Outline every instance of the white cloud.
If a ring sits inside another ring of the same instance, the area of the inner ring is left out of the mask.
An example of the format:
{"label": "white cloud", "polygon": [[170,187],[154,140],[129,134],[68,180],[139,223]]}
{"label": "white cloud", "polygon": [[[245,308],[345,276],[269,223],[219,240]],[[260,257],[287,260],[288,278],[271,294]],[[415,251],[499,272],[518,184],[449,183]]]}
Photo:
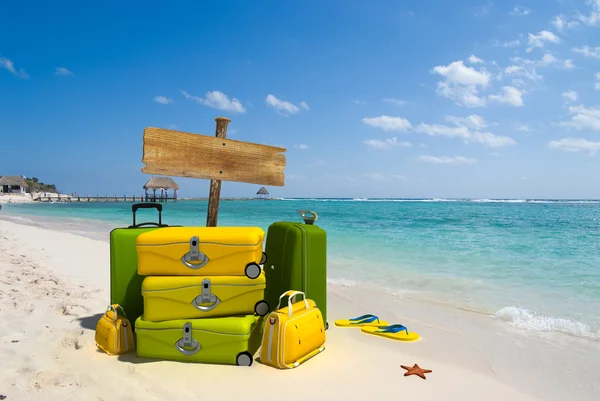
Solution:
{"label": "white cloud", "polygon": [[485,128],[489,125],[488,124],[483,116],[475,115],[470,115],[466,117],[445,116],[446,121],[450,122],[457,126],[466,126],[473,129],[478,130]]}
{"label": "white cloud", "polygon": [[384,98],[383,101],[385,102],[394,104],[398,106],[403,106],[407,104],[408,102],[404,100],[400,99],[390,98]]}
{"label": "white cloud", "polygon": [[504,136],[499,136],[489,132],[481,132],[469,129],[466,125],[449,126],[437,124],[428,124],[420,123],[415,129],[416,132],[432,136],[443,136],[451,138],[458,138],[462,139],[467,143],[478,143],[488,147],[492,147],[496,148],[515,144],[515,142],[512,138]]}
{"label": "white cloud", "polygon": [[518,46],[521,44],[520,40],[515,40],[511,41],[501,42],[496,41],[495,44],[497,46],[505,48],[513,48]]}
{"label": "white cloud", "polygon": [[[462,139],[467,143],[479,143],[489,147],[501,147],[515,144],[514,139],[504,136],[499,136],[489,132],[480,132],[480,130],[488,126],[488,124],[483,117],[476,115],[471,115],[463,118],[451,116],[446,116],[446,120],[452,123],[454,126],[449,126],[437,124],[427,124],[421,123],[414,128],[409,121],[403,118],[385,116],[363,120],[366,124],[381,128],[386,131],[405,131],[412,130],[415,132],[432,136],[442,136]],[[401,142],[397,142],[397,138],[393,138],[386,143],[385,141],[371,142],[366,146],[383,148],[393,143],[400,147]]]}
{"label": "white cloud", "polygon": [[561,32],[565,29],[567,29],[575,27],[580,23],[572,20],[561,14],[561,15],[556,16],[551,22],[552,25],[560,32]]}
{"label": "white cloud", "polygon": [[600,47],[591,48],[590,46],[584,45],[584,46],[577,48],[573,48],[572,51],[576,53],[582,54],[585,57],[600,58]]}
{"label": "white cloud", "polygon": [[432,73],[440,75],[444,77],[445,81],[439,81],[437,85],[437,93],[454,101],[459,105],[467,107],[482,107],[486,104],[485,99],[478,96],[479,90],[488,86],[490,80],[491,74],[484,69],[477,70],[475,68],[464,65],[463,61],[455,61],[446,66],[437,66],[433,68]]}
{"label": "white cloud", "polygon": [[439,157],[428,155],[423,155],[418,157],[418,160],[422,162],[436,164],[464,165],[474,164],[478,162],[476,159],[461,156],[449,157],[445,156],[443,157]]}
{"label": "white cloud", "polygon": [[476,17],[480,17],[488,14],[492,8],[493,7],[493,3],[490,1],[488,1],[487,4],[483,5],[478,7],[474,13],[475,18]]}
{"label": "white cloud", "polygon": [[489,95],[490,100],[516,107],[523,106],[523,101],[522,97],[525,92],[517,88],[508,86],[504,86],[500,94],[493,95]]}
{"label": "white cloud", "polygon": [[17,77],[21,78],[28,79],[29,77],[25,70],[21,68],[17,70],[14,66],[14,63],[9,59],[4,57],[0,57],[0,68],[4,68]]}
{"label": "white cloud", "polygon": [[196,102],[212,108],[229,111],[233,112],[244,113],[246,110],[241,103],[237,98],[233,98],[230,100],[227,95],[219,91],[213,91],[205,93],[206,98],[202,98],[188,94],[186,91],[181,91],[184,97],[185,97]]}
{"label": "white cloud", "polygon": [[571,59],[567,59],[563,61],[563,63],[562,67],[566,69],[573,69],[576,67]]}
{"label": "white cloud", "polygon": [[580,130],[589,129],[593,130],[600,131],[600,109],[591,107],[587,108],[583,106],[570,106],[568,109],[572,115],[571,121],[565,122],[560,123],[560,125],[574,128]]}
{"label": "white cloud", "polygon": [[576,91],[570,90],[562,93],[562,97],[565,103],[569,104],[574,102],[578,100],[578,94]]}
{"label": "white cloud", "polygon": [[600,149],[600,142],[588,141],[590,140],[575,138],[564,138],[557,141],[552,141],[547,145],[551,148],[569,152],[587,152],[593,157]]}
{"label": "white cloud", "polygon": [[399,117],[384,116],[369,118],[363,118],[362,121],[364,124],[383,129],[385,131],[406,131],[410,129],[411,125],[409,121],[403,118]]}
{"label": "white cloud", "polygon": [[366,105],[367,103],[363,101],[359,100],[356,100],[355,98],[354,102],[355,104],[360,105]]}
{"label": "white cloud", "polygon": [[596,90],[600,90],[600,72],[599,72],[595,74],[595,78],[596,82],[595,81],[594,86]]}
{"label": "white cloud", "polygon": [[366,173],[362,174],[362,178],[373,181],[379,183],[403,182],[407,180],[405,176],[396,174],[385,174],[373,172],[371,173]]}
{"label": "white cloud", "polygon": [[530,52],[536,47],[543,48],[545,42],[556,43],[560,43],[560,38],[553,33],[552,32],[543,30],[538,33],[537,35],[529,33],[528,36],[528,42],[530,47],[525,51]]}
{"label": "white cloud", "polygon": [[365,140],[363,143],[368,147],[372,149],[381,150],[389,150],[394,147],[412,147],[412,143],[405,141],[400,142],[396,137],[393,137],[388,139],[383,140],[375,139]]}
{"label": "white cloud", "polygon": [[579,19],[585,24],[593,26],[600,25],[600,0],[587,0],[586,3],[591,9],[589,15],[578,15]]}
{"label": "white cloud", "polygon": [[517,17],[521,16],[525,16],[531,13],[531,10],[523,6],[515,6],[511,12],[509,12],[509,15],[513,16],[517,16]]}
{"label": "white cloud", "polygon": [[532,81],[538,81],[544,79],[541,75],[537,73],[535,67],[530,65],[526,66],[513,64],[505,68],[504,73],[509,76],[519,77],[523,77],[528,79]]}
{"label": "white cloud", "polygon": [[518,131],[526,132],[530,132],[531,130],[531,129],[528,125],[524,124],[520,124],[517,128]]}
{"label": "white cloud", "polygon": [[154,96],[154,101],[163,104],[169,104],[173,102],[173,99],[168,98],[163,96],[156,96],[155,98]]}
{"label": "white cloud", "polygon": [[483,60],[479,58],[474,55],[470,55],[472,56],[469,56],[468,60],[471,64],[475,64],[484,63],[484,61]]}
{"label": "white cloud", "polygon": [[300,144],[298,145],[294,145],[294,148],[296,148],[300,150],[306,150],[308,149],[308,145],[304,144]]}
{"label": "white cloud", "polygon": [[300,106],[297,106],[287,101],[282,100],[271,94],[269,94],[265,99],[266,104],[270,107],[274,109],[280,114],[284,115],[288,115],[295,114],[300,111],[300,108],[301,107],[309,111],[309,106],[304,102],[300,102]]}
{"label": "white cloud", "polygon": [[57,67],[55,71],[55,75],[60,76],[71,76],[75,75],[71,71],[64,67]]}

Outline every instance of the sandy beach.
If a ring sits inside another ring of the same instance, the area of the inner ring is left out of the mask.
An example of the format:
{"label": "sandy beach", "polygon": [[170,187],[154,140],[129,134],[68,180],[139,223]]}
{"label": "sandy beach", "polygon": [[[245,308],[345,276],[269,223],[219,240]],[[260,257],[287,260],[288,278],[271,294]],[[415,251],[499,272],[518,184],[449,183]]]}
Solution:
{"label": "sandy beach", "polygon": [[[330,285],[328,310],[330,323],[325,352],[294,370],[281,371],[256,363],[249,367],[203,365],[138,359],[133,353],[118,357],[109,356],[97,350],[94,341],[95,325],[109,302],[109,254],[108,231],[103,240],[0,220],[0,387],[0,394],[11,400],[184,400],[204,398],[212,400],[315,400],[334,399],[357,400],[371,399],[390,400],[544,400],[600,400],[600,343],[556,333],[530,333],[521,331],[489,316],[409,299],[387,297],[365,289]],[[337,328],[332,321],[364,314],[374,313],[391,323],[402,323],[422,336],[416,343],[402,343],[361,333],[357,328]],[[424,380],[416,376],[404,377],[401,365],[415,365],[434,371]]]}

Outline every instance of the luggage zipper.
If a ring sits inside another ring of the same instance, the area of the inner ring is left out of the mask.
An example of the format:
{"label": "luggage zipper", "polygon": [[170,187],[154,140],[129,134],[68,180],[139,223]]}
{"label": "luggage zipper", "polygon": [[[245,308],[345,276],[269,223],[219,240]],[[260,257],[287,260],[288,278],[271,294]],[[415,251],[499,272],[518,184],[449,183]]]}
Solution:
{"label": "luggage zipper", "polygon": [[308,264],[307,257],[308,259],[307,240],[307,232],[303,225],[298,225],[302,232],[303,252],[303,291],[307,294],[309,293],[308,288]]}

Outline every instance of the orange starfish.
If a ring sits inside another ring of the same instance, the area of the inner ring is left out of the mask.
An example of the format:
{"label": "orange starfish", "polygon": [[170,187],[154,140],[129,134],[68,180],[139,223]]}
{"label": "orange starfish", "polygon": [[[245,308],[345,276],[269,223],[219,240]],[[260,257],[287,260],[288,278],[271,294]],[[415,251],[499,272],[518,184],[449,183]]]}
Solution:
{"label": "orange starfish", "polygon": [[433,371],[431,370],[423,369],[418,366],[418,364],[414,364],[414,366],[412,367],[401,365],[402,368],[407,370],[407,372],[403,376],[416,375],[422,378],[422,379],[426,379],[425,374],[426,373],[430,373]]}

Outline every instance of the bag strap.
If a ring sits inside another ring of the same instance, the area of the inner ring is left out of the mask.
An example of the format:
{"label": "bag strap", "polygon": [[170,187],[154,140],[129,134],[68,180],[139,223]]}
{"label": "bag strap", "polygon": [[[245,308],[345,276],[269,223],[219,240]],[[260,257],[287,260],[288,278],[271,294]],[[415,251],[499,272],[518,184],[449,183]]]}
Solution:
{"label": "bag strap", "polygon": [[280,309],[281,303],[284,297],[288,296],[288,316],[292,316],[293,313],[292,306],[293,301],[297,295],[302,295],[304,299],[305,308],[309,310],[310,306],[306,298],[306,296],[304,292],[292,290],[288,290],[279,297],[279,301],[276,310]]}
{"label": "bag strap", "polygon": [[123,317],[127,318],[124,310],[123,307],[118,304],[112,304],[114,305],[109,305],[105,313],[106,315],[109,311],[113,311],[113,321],[114,323],[117,319],[118,315],[118,311],[119,309],[122,313]]}

